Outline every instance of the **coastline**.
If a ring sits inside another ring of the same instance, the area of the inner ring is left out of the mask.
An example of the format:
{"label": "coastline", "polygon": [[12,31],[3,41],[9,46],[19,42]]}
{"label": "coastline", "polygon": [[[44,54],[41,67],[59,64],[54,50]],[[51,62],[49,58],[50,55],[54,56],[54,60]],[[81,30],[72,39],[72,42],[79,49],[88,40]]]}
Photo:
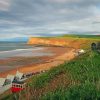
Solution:
{"label": "coastline", "polygon": [[38,63],[34,64],[30,65],[32,64],[24,66],[19,66],[19,67],[12,70],[7,71],[3,72],[0,73],[0,77],[5,77],[9,74],[15,75],[15,74],[17,70],[23,73],[33,72],[37,72],[45,70],[47,70],[51,69],[51,68],[63,63],[66,61],[68,61],[74,58],[75,57],[74,54],[75,49],[66,47],[46,47],[46,49],[44,49],[44,53],[45,51],[45,50],[49,52],[49,51],[55,54],[56,55],[50,56],[38,57],[40,58],[42,58],[40,59],[45,61]]}

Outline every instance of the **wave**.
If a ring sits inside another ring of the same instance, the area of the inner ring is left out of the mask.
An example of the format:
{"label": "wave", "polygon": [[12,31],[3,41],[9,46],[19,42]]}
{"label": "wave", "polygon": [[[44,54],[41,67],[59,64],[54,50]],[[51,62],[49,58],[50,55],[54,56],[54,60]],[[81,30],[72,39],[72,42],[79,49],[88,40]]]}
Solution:
{"label": "wave", "polygon": [[24,51],[30,51],[34,50],[32,51],[38,50],[42,50],[44,48],[40,47],[34,47],[34,48],[22,49],[18,49],[5,51],[0,51],[0,54],[7,53],[19,52]]}

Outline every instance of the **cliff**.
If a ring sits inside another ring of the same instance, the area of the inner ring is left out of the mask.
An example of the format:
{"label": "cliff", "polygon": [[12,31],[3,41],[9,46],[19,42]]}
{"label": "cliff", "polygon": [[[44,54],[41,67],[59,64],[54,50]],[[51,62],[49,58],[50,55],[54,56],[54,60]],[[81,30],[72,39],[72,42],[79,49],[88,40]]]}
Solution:
{"label": "cliff", "polygon": [[81,48],[80,47],[90,41],[87,40],[85,39],[69,38],[39,38],[31,37],[28,42],[28,44],[33,45],[46,45],[51,46],[49,45],[56,46],[64,46],[65,48],[65,46],[77,48]]}

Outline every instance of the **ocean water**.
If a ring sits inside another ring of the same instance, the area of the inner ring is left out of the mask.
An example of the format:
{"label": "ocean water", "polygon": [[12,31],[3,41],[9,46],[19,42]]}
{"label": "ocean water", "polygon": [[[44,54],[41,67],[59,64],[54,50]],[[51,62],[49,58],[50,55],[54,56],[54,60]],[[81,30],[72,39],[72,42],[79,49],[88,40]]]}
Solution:
{"label": "ocean water", "polygon": [[0,52],[3,51],[7,51],[21,49],[27,49],[33,47],[33,46],[28,45],[24,42],[17,43],[9,42],[0,42]]}
{"label": "ocean water", "polygon": [[43,51],[44,47],[35,47],[31,45],[32,46],[25,44],[27,43],[9,43],[5,42],[7,43],[3,42],[0,42],[0,59],[8,58],[13,57],[27,57],[42,56],[52,56],[53,54],[49,52],[45,52]]}

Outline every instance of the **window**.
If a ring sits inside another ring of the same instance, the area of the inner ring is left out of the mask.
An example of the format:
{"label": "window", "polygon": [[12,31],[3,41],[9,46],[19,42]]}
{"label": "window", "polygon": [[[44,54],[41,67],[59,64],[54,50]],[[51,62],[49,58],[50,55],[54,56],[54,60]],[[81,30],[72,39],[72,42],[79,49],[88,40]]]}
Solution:
{"label": "window", "polygon": [[23,86],[20,87],[23,88]]}

